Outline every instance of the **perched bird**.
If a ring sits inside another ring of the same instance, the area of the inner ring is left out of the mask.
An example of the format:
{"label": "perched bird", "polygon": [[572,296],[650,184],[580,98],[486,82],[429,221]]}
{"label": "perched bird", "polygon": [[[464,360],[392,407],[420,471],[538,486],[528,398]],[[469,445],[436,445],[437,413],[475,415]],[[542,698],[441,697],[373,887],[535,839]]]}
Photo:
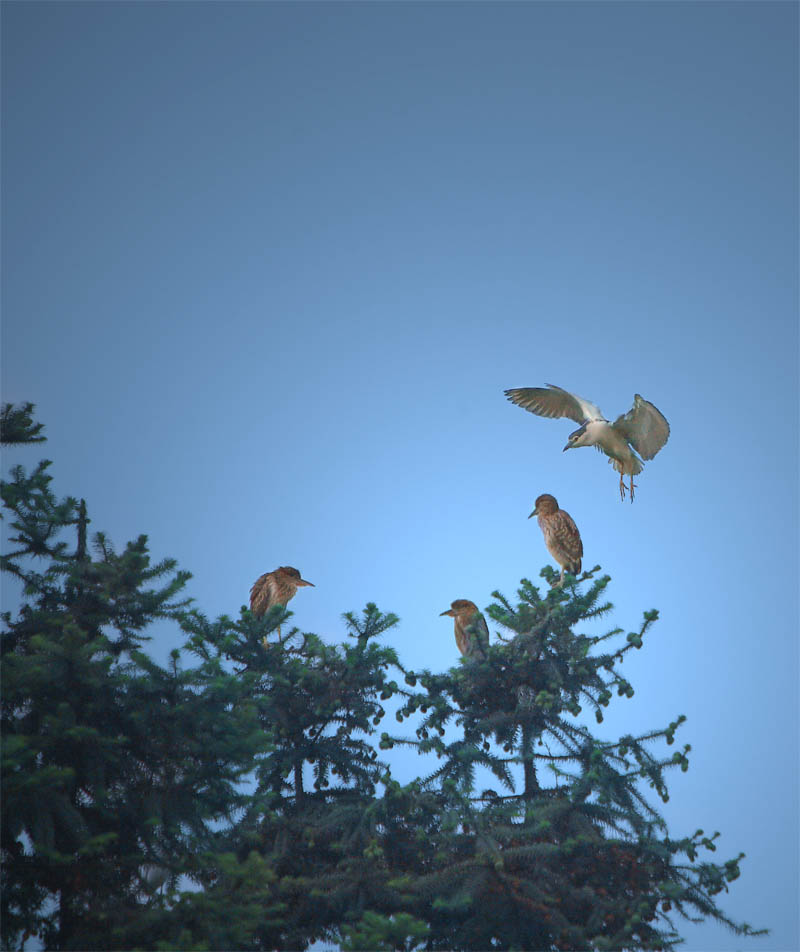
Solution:
{"label": "perched bird", "polygon": [[474,602],[464,599],[457,599],[451,603],[451,608],[441,613],[440,616],[448,615],[454,618],[454,631],[457,646],[462,655],[469,657],[478,656],[485,657],[488,651],[489,643],[489,630],[484,617]]}
{"label": "perched bird", "polygon": [[583,546],[579,531],[572,517],[565,511],[559,508],[557,500],[551,494],[542,494],[535,500],[535,508],[528,518],[537,517],[548,551],[561,567],[561,573],[559,584],[563,584],[565,570],[574,575],[580,574]]}
{"label": "perched bird", "polygon": [[[297,569],[289,566],[283,566],[271,572],[264,573],[255,582],[250,591],[250,608],[253,614],[259,617],[263,616],[270,608],[276,605],[285,606],[296,594],[298,587],[307,586],[315,587],[312,583],[303,579]],[[280,626],[278,626],[278,637],[280,637]]]}
{"label": "perched bird", "polygon": [[505,394],[511,402],[535,414],[550,418],[568,417],[582,426],[570,434],[564,450],[593,445],[608,456],[614,468],[620,475],[620,496],[625,499],[624,475],[630,475],[630,497],[633,502],[635,485],[633,477],[641,472],[643,464],[637,453],[645,460],[651,460],[667,442],[670,432],[668,421],[654,405],[635,393],[633,408],[615,420],[613,424],[606,420],[597,406],[557,386],[548,384],[547,388],[522,388],[506,390]]}

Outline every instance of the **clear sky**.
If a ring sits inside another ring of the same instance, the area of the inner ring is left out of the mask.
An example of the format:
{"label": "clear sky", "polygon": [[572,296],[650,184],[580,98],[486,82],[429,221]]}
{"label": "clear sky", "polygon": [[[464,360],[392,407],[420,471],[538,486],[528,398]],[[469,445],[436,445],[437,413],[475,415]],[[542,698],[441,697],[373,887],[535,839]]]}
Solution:
{"label": "clear sky", "polygon": [[[798,5],[794,3],[75,3],[3,4],[2,398],[35,401],[50,443],[4,454],[7,463],[51,457],[58,492],[86,496],[93,521],[119,544],[146,531],[155,557],[173,556],[194,575],[188,590],[207,614],[237,614],[258,574],[289,563],[317,585],[292,601],[296,624],[333,641],[344,637],[340,614],[373,601],[402,617],[391,639],[408,667],[441,670],[457,661],[451,620],[438,615],[457,597],[486,606],[495,587],[512,596],[523,575],[535,580],[548,555],[530,512],[537,494],[551,491],[582,529],[587,567],[599,562],[612,577],[613,624],[632,630],[652,606],[662,614],[643,650],[625,663],[637,696],[615,703],[602,729],[610,736],[663,726],[683,712],[689,720],[676,739],[693,744],[689,773],[673,773],[667,815],[674,836],[721,829],[720,859],[747,852],[742,875],[722,904],[731,915],[774,930],[770,939],[737,940],[718,926],[684,927],[689,949],[798,949]],[[561,453],[573,422],[543,420],[507,403],[502,390],[550,381],[596,402],[612,420],[639,392],[661,408],[673,427],[668,445],[642,472],[634,505],[619,502],[616,474],[590,449]],[[179,638],[165,627],[151,645],[160,660]]]}

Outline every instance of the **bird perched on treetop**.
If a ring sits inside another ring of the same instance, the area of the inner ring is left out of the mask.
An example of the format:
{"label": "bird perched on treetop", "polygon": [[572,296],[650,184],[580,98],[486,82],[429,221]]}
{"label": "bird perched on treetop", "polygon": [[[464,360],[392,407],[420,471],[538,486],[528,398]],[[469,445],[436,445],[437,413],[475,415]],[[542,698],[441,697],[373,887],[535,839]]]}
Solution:
{"label": "bird perched on treetop", "polygon": [[630,475],[630,497],[632,503],[634,496],[634,475],[638,475],[643,467],[642,459],[651,460],[668,441],[670,430],[668,422],[658,409],[639,394],[635,394],[633,407],[626,413],[619,416],[613,424],[607,421],[597,406],[557,386],[548,384],[546,388],[518,388],[505,391],[507,398],[520,407],[541,416],[551,418],[567,417],[582,425],[570,434],[564,450],[593,445],[607,456],[620,476],[620,495],[624,501],[625,493],[624,475]]}
{"label": "bird perched on treetop", "polygon": [[548,550],[561,567],[559,585],[563,584],[565,570],[574,575],[580,574],[583,546],[579,531],[572,517],[565,511],[559,508],[557,500],[551,494],[542,494],[535,500],[535,508],[528,518],[536,515]]}
{"label": "bird perched on treetop", "polygon": [[454,632],[457,646],[462,655],[469,657],[477,656],[486,657],[489,646],[489,631],[484,617],[474,602],[464,599],[457,599],[451,603],[451,608],[441,613],[440,616],[448,615],[454,618]]}
{"label": "bird perched on treetop", "polygon": [[[250,608],[254,615],[261,617],[272,607],[276,605],[286,606],[295,595],[298,587],[307,586],[315,587],[312,583],[303,579],[297,569],[290,566],[283,566],[271,572],[264,573],[254,583],[250,591]],[[280,626],[278,626],[278,635],[280,638]]]}

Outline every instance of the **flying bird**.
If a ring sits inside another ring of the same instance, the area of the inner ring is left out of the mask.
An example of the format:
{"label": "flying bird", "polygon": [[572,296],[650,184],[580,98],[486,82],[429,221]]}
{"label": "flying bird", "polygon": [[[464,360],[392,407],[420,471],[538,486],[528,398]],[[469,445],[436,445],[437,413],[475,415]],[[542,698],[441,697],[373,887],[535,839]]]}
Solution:
{"label": "flying bird", "polygon": [[[271,572],[264,573],[254,583],[250,591],[250,610],[257,617],[261,617],[271,608],[276,605],[281,605],[285,607],[296,594],[298,587],[308,586],[315,587],[311,582],[302,579],[300,572],[296,568],[289,566],[283,566]],[[278,636],[280,639],[280,626],[278,626]]]}
{"label": "flying bird", "polygon": [[548,550],[552,556],[561,567],[559,586],[563,584],[565,570],[575,576],[580,573],[583,546],[579,531],[573,519],[567,512],[560,508],[556,499],[551,494],[542,494],[535,500],[535,508],[528,518],[536,515]]}
{"label": "flying bird", "polygon": [[454,632],[457,646],[461,654],[468,657],[480,656],[486,657],[489,646],[489,630],[484,617],[474,602],[464,599],[457,599],[451,603],[451,608],[441,613],[440,616],[448,615],[454,618]]}
{"label": "flying bird", "polygon": [[580,428],[570,434],[564,450],[593,445],[607,456],[620,477],[619,487],[621,498],[625,499],[624,475],[630,475],[630,497],[633,502],[635,485],[633,477],[641,472],[644,460],[651,460],[667,442],[670,432],[669,424],[659,410],[639,394],[635,394],[633,407],[626,413],[621,415],[612,423],[606,420],[599,408],[588,401],[557,386],[548,384],[546,388],[522,388],[505,390],[505,394],[511,402],[535,414],[549,418],[567,417],[580,424]]}

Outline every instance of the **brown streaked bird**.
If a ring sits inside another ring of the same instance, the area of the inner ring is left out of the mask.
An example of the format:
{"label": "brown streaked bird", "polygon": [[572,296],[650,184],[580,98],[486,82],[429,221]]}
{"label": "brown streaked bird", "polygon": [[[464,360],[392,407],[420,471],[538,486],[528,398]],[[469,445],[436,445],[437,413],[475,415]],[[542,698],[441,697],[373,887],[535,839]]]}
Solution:
{"label": "brown streaked bird", "polygon": [[548,551],[561,567],[561,574],[558,585],[563,585],[565,571],[577,576],[581,570],[581,561],[583,554],[583,546],[579,531],[572,517],[565,511],[559,508],[557,500],[551,494],[542,494],[535,500],[535,508],[528,518],[537,517]]}
{"label": "brown streaked bird", "polygon": [[535,414],[549,418],[567,417],[580,424],[579,429],[570,433],[564,450],[592,445],[609,457],[609,461],[620,475],[620,498],[625,499],[624,475],[630,475],[630,497],[633,502],[635,485],[633,477],[641,472],[644,460],[651,460],[666,443],[670,434],[670,428],[666,419],[656,407],[639,394],[635,394],[633,407],[626,413],[617,417],[613,424],[606,420],[599,408],[590,402],[555,385],[547,384],[547,388],[521,388],[506,390],[505,394],[511,402]]}
{"label": "brown streaked bird", "polygon": [[451,604],[451,608],[441,613],[440,616],[448,615],[454,618],[454,633],[457,646],[461,654],[468,657],[480,656],[486,657],[489,646],[489,631],[484,616],[472,601],[464,599],[456,599]]}
{"label": "brown streaked bird", "polygon": [[[300,573],[296,568],[289,566],[282,566],[275,570],[262,574],[254,583],[250,591],[250,610],[257,617],[261,617],[271,608],[276,605],[286,606],[295,595],[299,587],[308,586],[315,587],[313,583],[303,579]],[[280,626],[278,626],[278,636],[280,639]]]}

